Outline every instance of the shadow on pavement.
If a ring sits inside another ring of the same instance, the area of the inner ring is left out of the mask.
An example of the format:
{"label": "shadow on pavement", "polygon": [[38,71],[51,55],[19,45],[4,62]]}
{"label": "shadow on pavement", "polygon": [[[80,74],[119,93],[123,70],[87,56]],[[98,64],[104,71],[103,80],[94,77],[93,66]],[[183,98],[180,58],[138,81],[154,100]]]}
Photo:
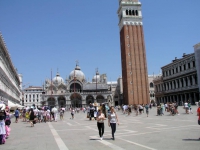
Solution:
{"label": "shadow on pavement", "polygon": [[[103,138],[103,140],[112,140],[112,138]],[[88,139],[91,140],[100,140],[100,138],[95,138],[97,139]]]}
{"label": "shadow on pavement", "polygon": [[200,141],[200,139],[183,139],[183,141]]}

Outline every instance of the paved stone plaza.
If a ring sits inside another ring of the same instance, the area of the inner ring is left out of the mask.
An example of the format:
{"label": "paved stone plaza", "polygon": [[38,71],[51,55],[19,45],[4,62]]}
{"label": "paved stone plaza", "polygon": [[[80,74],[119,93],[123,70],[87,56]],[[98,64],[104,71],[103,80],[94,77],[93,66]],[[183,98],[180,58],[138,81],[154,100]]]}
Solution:
{"label": "paved stone plaza", "polygon": [[185,114],[183,108],[179,106],[180,115],[171,116],[166,111],[164,116],[156,116],[156,108],[150,109],[150,114],[148,118],[146,117],[145,113],[136,117],[134,113],[129,116],[123,115],[121,111],[117,113],[119,118],[120,124],[117,128],[117,131],[115,135],[115,142],[111,138],[111,130],[107,123],[107,119],[105,122],[105,127],[104,140],[101,141],[99,138],[97,128],[96,121],[89,121],[86,117],[86,113],[80,112],[82,113],[75,114],[75,119],[73,120],[70,119],[70,112],[66,112],[65,115],[64,121],[53,122],[49,123],[37,123],[34,127],[30,127],[29,123],[22,122],[21,120],[16,124],[12,119],[11,130],[11,134],[9,138],[4,145],[0,145],[0,149],[5,150],[75,150],[107,150],[111,149],[120,150],[144,150],[148,149],[155,150],[200,150],[200,127],[197,123],[196,106],[192,106],[194,114]]}

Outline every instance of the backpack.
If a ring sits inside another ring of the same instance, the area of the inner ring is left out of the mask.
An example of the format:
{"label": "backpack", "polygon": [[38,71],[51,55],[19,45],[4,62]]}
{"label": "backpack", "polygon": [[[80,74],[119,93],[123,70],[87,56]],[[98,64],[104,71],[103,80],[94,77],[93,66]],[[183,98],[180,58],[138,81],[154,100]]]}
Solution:
{"label": "backpack", "polygon": [[10,117],[11,116],[7,115],[6,114],[5,125],[8,125],[8,127],[11,123]]}
{"label": "backpack", "polygon": [[191,105],[192,104],[188,103],[188,107],[191,107]]}

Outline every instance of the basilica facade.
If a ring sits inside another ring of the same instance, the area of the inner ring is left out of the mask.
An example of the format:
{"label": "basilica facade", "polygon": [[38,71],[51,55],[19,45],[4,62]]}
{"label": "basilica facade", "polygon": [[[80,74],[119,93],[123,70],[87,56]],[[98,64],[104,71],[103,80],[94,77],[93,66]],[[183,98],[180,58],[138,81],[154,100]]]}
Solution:
{"label": "basilica facade", "polygon": [[104,74],[100,75],[97,69],[96,74],[93,78],[91,82],[87,81],[84,74],[78,64],[77,63],[75,69],[70,72],[69,76],[65,79],[64,79],[60,76],[58,72],[57,72],[56,76],[52,79],[46,79],[45,82],[43,89],[43,92],[41,96],[41,102],[42,106],[57,107],[67,107],[65,108],[74,107],[83,107],[87,106],[91,103],[108,103],[108,105],[113,105],[112,85],[108,84],[107,82],[107,78],[106,74]]}

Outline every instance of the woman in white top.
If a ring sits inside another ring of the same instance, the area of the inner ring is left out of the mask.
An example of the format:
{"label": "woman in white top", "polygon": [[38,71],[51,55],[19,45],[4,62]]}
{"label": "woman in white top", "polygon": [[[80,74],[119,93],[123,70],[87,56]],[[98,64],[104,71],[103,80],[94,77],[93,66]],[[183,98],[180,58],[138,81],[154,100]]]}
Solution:
{"label": "woman in white top", "polygon": [[99,131],[99,135],[101,140],[103,139],[104,129],[104,124],[105,116],[99,108],[97,118],[97,126]]}
{"label": "woman in white top", "polygon": [[184,104],[184,109],[185,107],[186,114],[188,114],[188,103],[187,100]]}
{"label": "woman in white top", "polygon": [[112,135],[112,139],[115,140],[114,134],[116,131],[116,124],[117,122],[119,126],[119,123],[118,118],[113,106],[111,106],[110,110],[111,112],[109,116],[108,117],[108,126],[110,127],[111,125]]}

